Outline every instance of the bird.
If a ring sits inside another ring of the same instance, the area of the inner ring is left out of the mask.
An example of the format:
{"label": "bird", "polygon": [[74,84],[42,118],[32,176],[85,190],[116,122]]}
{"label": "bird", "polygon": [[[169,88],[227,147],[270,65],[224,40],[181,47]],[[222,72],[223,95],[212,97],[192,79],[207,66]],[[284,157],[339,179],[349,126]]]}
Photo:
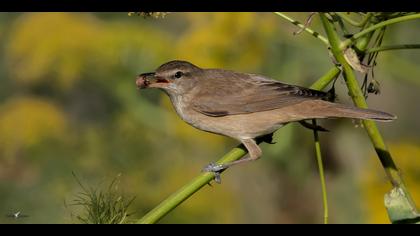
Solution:
{"label": "bird", "polygon": [[[369,109],[363,109],[330,101],[328,93],[295,85],[287,84],[265,76],[222,69],[211,69],[201,68],[187,61],[173,60],[159,66],[154,72],[142,73],[136,77],[136,85],[138,89],[156,88],[161,90],[168,95],[175,110],[180,118],[190,125],[201,130],[229,137],[240,141],[249,153],[246,157],[226,164],[217,164],[211,163],[202,170],[208,172],[219,173],[227,168],[237,164],[257,160],[262,156],[262,151],[257,143],[257,139],[272,134],[278,129],[291,122],[302,122],[313,119],[336,118],[345,118],[384,121],[393,121],[397,116],[385,112]],[[319,127],[308,127],[316,129],[323,129]]]}

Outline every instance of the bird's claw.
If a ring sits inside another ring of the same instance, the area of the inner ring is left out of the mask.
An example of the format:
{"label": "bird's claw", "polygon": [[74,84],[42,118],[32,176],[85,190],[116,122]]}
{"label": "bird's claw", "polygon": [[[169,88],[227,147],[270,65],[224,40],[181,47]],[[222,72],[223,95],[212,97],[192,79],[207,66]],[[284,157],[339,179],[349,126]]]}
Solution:
{"label": "bird's claw", "polygon": [[211,163],[204,167],[202,171],[205,172],[210,172],[214,173],[215,177],[214,178],[215,182],[219,184],[221,183],[221,172],[227,168],[227,166],[220,164]]}
{"label": "bird's claw", "polygon": [[219,172],[214,172],[215,177],[214,178],[215,182],[219,184],[221,184],[221,176]]}
{"label": "bird's claw", "polygon": [[227,167],[227,166],[222,164],[218,164],[211,162],[213,163],[210,163],[206,166],[203,168],[204,173],[205,172],[220,172],[226,169]]}

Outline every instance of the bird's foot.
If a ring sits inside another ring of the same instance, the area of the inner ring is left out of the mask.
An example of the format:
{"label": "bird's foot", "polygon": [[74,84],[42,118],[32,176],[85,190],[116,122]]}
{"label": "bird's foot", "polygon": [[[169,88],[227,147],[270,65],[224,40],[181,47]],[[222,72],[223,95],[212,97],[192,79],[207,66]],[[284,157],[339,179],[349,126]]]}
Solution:
{"label": "bird's foot", "polygon": [[214,179],[216,183],[221,183],[221,175],[220,175],[222,171],[228,168],[228,166],[221,164],[217,164],[212,162],[203,168],[202,172],[210,172],[214,173],[215,177]]}
{"label": "bird's foot", "polygon": [[204,173],[205,172],[220,172],[228,168],[227,167],[227,166],[222,164],[218,164],[211,162],[213,163],[210,163],[206,166],[203,168]]}

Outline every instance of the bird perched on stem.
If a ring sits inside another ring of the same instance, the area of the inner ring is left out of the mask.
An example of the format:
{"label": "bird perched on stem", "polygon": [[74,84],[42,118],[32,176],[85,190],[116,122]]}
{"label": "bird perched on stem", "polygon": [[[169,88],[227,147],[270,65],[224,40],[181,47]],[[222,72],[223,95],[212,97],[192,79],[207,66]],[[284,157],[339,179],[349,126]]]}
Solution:
{"label": "bird perched on stem", "polygon": [[260,75],[243,73],[220,69],[204,69],[185,61],[174,60],[166,63],[157,68],[155,72],[142,74],[137,77],[136,84],[139,89],[152,88],[157,88],[164,91],[169,97],[178,115],[186,122],[196,128],[209,132],[227,136],[240,141],[248,151],[249,155],[242,159],[223,165],[209,164],[203,170],[217,173],[236,164],[256,160],[262,156],[262,152],[255,139],[271,134],[284,125],[291,122],[299,122],[312,119],[327,118],[343,118],[364,119],[382,121],[390,121],[396,119],[394,115],[379,111],[368,109],[363,109],[327,101],[328,93],[298,86],[286,84]]}

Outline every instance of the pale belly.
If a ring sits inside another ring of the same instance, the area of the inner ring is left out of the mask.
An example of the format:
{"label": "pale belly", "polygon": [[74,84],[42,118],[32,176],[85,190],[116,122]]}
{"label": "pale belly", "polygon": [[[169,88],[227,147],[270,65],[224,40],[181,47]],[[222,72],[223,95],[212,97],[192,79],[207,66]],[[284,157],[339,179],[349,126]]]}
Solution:
{"label": "pale belly", "polygon": [[214,117],[208,116],[191,109],[186,109],[180,106],[177,110],[178,115],[187,123],[198,129],[206,131],[231,137],[240,140],[253,138],[272,133],[284,125],[279,119],[272,116],[272,113],[264,112],[260,112],[249,114],[230,115],[219,117]]}
{"label": "pale belly", "polygon": [[278,129],[283,126],[283,124],[269,118],[263,114],[258,114],[263,112],[248,114],[232,115],[220,117],[210,117],[197,112],[195,116],[200,118],[192,120],[191,125],[199,129],[228,136],[239,140],[253,138],[272,133]]}
{"label": "pale belly", "polygon": [[253,138],[272,133],[286,124],[290,122],[302,120],[309,116],[306,111],[309,111],[308,107],[303,104],[296,104],[296,105],[268,111],[257,112],[246,114],[230,115],[218,117],[213,117],[205,115],[192,109],[187,109],[183,102],[175,99],[171,101],[178,104],[174,106],[179,116],[186,122],[196,128],[206,131],[231,137],[240,140]]}

